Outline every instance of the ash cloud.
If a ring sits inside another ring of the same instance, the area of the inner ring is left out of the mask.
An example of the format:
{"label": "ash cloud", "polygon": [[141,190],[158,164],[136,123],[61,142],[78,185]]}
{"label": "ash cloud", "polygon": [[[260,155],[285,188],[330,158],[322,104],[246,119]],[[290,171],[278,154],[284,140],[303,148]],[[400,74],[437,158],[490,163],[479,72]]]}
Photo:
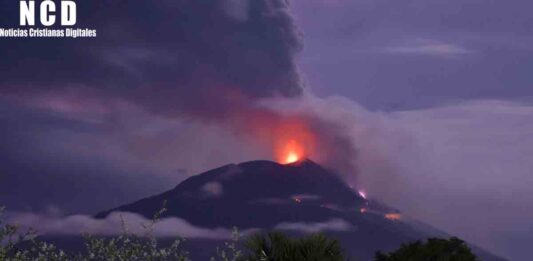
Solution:
{"label": "ash cloud", "polygon": [[[251,139],[242,137],[251,121],[259,115],[280,118],[254,106],[257,100],[267,97],[300,97],[304,91],[294,58],[302,47],[299,33],[294,25],[287,0],[147,1],[135,0],[130,1],[84,1],[78,3],[78,26],[98,29],[98,37],[93,39],[5,39],[0,42],[0,49],[7,50],[0,62],[0,107],[2,168],[7,174],[2,176],[0,203],[16,209],[33,209],[39,205],[57,204],[74,211],[95,211],[103,207],[100,203],[88,208],[83,207],[91,198],[92,185],[104,180],[114,188],[122,183],[146,194],[169,188],[157,176],[169,176],[173,179],[166,184],[176,184],[185,177],[232,161],[268,158],[272,155],[260,144],[245,145]],[[51,202],[32,199],[37,194],[43,194],[55,184],[61,184],[58,194]],[[16,27],[19,20],[17,11],[0,14],[0,24]],[[119,198],[114,204],[131,200],[132,193],[111,188],[108,197],[115,191]],[[0,10],[18,10],[18,2],[2,1]],[[45,186],[23,185],[24,180],[43,180]],[[74,199],[63,195],[71,195],[78,188],[85,192]],[[137,189],[140,184],[150,184],[150,189]],[[69,184],[63,180],[85,180]],[[123,173],[117,178],[107,173]],[[23,204],[16,204],[21,197],[25,199]],[[125,173],[137,173],[127,178]]]}
{"label": "ash cloud", "polygon": [[[403,213],[490,250],[497,254],[522,260],[528,251],[521,242],[530,241],[533,200],[530,196],[530,185],[533,181],[531,162],[528,158],[533,148],[533,126],[529,120],[533,115],[533,105],[526,103],[496,100],[484,100],[465,102],[432,108],[388,113],[368,111],[354,102],[342,97],[312,98],[299,105],[291,105],[296,111],[300,110],[324,119],[341,121],[350,144],[357,152],[357,157],[351,159],[357,168],[357,185],[365,190],[370,198],[379,200],[400,209]],[[347,181],[353,182],[353,176],[346,175]],[[278,108],[287,109],[277,103]],[[518,244],[503,243],[512,241]]]}
{"label": "ash cloud", "polygon": [[[302,47],[300,35],[291,16],[288,1],[282,0],[268,0],[248,1],[243,0],[191,1],[133,1],[79,2],[79,26],[95,27],[98,31],[98,38],[68,41],[42,38],[37,49],[35,39],[10,39],[2,42],[2,47],[11,50],[0,63],[0,68],[6,75],[0,79],[1,99],[20,105],[50,111],[55,115],[95,125],[106,133],[113,133],[117,129],[111,124],[125,118],[141,117],[144,112],[154,117],[194,124],[202,124],[207,128],[221,128],[258,148],[265,156],[280,135],[279,126],[298,120],[304,122],[305,128],[317,135],[323,155],[334,155],[337,162],[345,162],[355,155],[342,131],[337,130],[335,124],[310,115],[289,115],[282,111],[259,105],[260,101],[271,98],[303,99],[305,91],[295,60]],[[354,172],[354,166],[343,163],[342,172]],[[9,24],[13,17],[9,15],[0,18],[0,22]],[[16,8],[13,3],[0,3],[5,9]],[[343,153],[336,154],[341,146]]]}
{"label": "ash cloud", "polygon": [[[85,96],[86,92],[107,97],[126,98],[154,111],[171,114],[181,111],[221,115],[237,98],[252,99],[275,96],[296,97],[302,93],[302,84],[293,58],[301,48],[300,38],[289,12],[288,2],[281,0],[264,0],[254,1],[232,0],[202,1],[133,1],[93,1],[78,3],[80,25],[98,28],[98,38],[75,41],[44,39],[38,43],[33,39],[2,40],[2,49],[10,49],[0,64],[0,68],[4,73],[0,83],[1,88],[17,93],[30,91],[46,93],[50,91],[63,92],[67,90],[78,89]],[[4,10],[18,9],[11,3],[2,3],[0,7]],[[7,16],[0,19],[1,24],[12,23],[13,16]]]}

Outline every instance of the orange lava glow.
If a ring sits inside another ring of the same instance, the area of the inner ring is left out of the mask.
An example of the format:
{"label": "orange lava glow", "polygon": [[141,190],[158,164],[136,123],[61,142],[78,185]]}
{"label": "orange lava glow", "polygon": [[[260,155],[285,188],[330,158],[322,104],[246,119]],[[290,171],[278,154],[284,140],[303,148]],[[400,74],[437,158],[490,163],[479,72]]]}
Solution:
{"label": "orange lava glow", "polygon": [[289,152],[286,158],[285,162],[288,164],[296,162],[299,160],[299,156],[294,152]]}
{"label": "orange lava glow", "polygon": [[290,164],[302,160],[312,154],[315,143],[315,137],[307,125],[303,120],[293,118],[288,120],[279,125],[275,134],[274,155],[276,161],[282,164]]}
{"label": "orange lava glow", "polygon": [[389,213],[385,215],[385,218],[390,219],[388,220],[396,221],[401,219],[401,215],[397,213]]}
{"label": "orange lava glow", "polygon": [[278,155],[278,161],[283,164],[290,164],[298,161],[305,157],[305,151],[302,145],[301,145],[294,140],[290,140],[280,152],[280,155]]}

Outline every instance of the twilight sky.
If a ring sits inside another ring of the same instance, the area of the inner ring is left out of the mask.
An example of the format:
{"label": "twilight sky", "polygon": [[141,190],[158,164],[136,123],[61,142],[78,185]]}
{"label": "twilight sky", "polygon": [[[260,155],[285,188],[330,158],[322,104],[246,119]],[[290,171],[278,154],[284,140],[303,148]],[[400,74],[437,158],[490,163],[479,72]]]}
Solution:
{"label": "twilight sky", "polygon": [[[186,177],[227,163],[263,158],[272,159],[272,140],[276,133],[271,126],[282,126],[288,116],[296,115],[309,121],[328,156],[317,154],[315,159],[345,172],[348,181],[352,181],[356,171],[359,184],[370,196],[384,201],[413,216],[513,260],[526,260],[533,237],[533,166],[528,157],[533,154],[533,74],[533,25],[532,4],[526,1],[470,0],[459,1],[431,0],[292,0],[290,14],[282,0],[220,0],[208,2],[160,0],[156,2],[139,1],[79,2],[79,25],[98,28],[99,36],[95,39],[0,39],[0,203],[12,210],[34,212],[92,213],[171,188]],[[0,27],[18,26],[18,15],[18,1],[3,1],[0,5]]]}
{"label": "twilight sky", "polygon": [[427,0],[394,1],[380,0],[352,0],[312,1],[294,0],[294,9],[298,23],[305,36],[305,49],[300,61],[306,78],[315,91],[321,94],[341,94],[354,99],[369,108],[391,110],[427,107],[468,99],[526,99],[533,95],[532,80],[530,69],[533,65],[533,19],[530,12],[532,4],[526,1],[470,0],[465,1]]}

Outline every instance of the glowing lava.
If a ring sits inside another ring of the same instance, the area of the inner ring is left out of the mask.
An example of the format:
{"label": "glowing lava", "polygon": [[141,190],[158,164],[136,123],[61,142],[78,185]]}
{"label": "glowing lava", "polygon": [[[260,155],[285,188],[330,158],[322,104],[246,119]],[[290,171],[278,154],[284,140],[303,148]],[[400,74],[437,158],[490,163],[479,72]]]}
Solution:
{"label": "glowing lava", "polygon": [[385,213],[385,218],[386,218],[393,221],[397,221],[401,219],[401,215],[398,213],[387,213],[386,215]]}
{"label": "glowing lava", "polygon": [[298,155],[294,152],[289,152],[285,161],[285,163],[289,164],[292,163],[297,162],[299,159]]}
{"label": "glowing lava", "polygon": [[283,164],[290,164],[298,161],[305,157],[305,153],[303,147],[299,143],[294,140],[290,140],[283,148],[280,152],[280,155],[278,155],[278,161]]}
{"label": "glowing lava", "polygon": [[282,164],[289,164],[297,162],[311,156],[317,156],[314,153],[317,140],[314,133],[310,127],[308,122],[302,118],[290,117],[284,119],[276,124],[272,134],[273,142],[273,156],[276,161]]}

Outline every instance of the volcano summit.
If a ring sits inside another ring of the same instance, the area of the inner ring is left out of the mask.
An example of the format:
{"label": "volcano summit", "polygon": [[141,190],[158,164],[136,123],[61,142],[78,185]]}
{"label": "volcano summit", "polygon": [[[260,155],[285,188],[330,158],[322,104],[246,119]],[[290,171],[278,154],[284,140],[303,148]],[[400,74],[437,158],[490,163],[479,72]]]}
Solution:
{"label": "volcano summit", "polygon": [[[165,205],[167,209],[161,218],[176,217],[183,219],[196,226],[209,228],[236,227],[240,229],[281,230],[296,235],[304,233],[322,231],[340,240],[347,254],[361,260],[371,260],[376,250],[391,250],[397,248],[401,243],[428,238],[433,236],[448,237],[445,233],[416,221],[402,216],[399,212],[378,202],[363,198],[359,193],[348,186],[339,176],[309,159],[284,165],[269,161],[254,161],[223,166],[189,178],[181,183],[172,190],[97,214],[96,218],[104,218],[113,212],[131,212],[150,218]],[[502,260],[474,246],[474,251],[485,260]],[[205,240],[191,240],[190,244],[206,244]],[[201,253],[195,253],[193,249],[192,254],[201,258],[209,258]],[[192,248],[203,249],[199,246]]]}

